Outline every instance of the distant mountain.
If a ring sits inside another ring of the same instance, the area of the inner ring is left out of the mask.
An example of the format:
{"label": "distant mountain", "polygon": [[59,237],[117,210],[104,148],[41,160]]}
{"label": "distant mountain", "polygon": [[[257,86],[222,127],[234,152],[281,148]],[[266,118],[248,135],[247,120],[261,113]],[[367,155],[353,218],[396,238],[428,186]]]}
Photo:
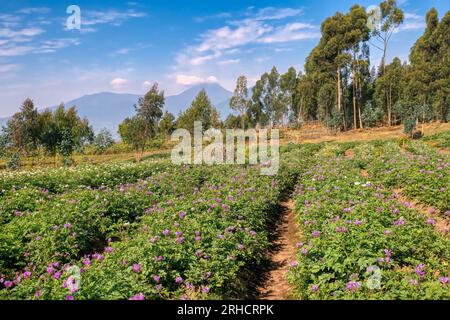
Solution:
{"label": "distant mountain", "polygon": [[[126,117],[131,117],[134,113],[134,105],[138,102],[139,96],[131,94],[119,94],[106,92],[89,95],[86,95],[80,98],[65,103],[66,107],[76,106],[79,115],[87,118],[96,131],[98,131],[103,128],[107,128],[109,130],[115,135],[117,134],[118,126]],[[56,107],[51,108],[55,109]]]}
{"label": "distant mountain", "polygon": [[8,120],[10,119],[8,118],[0,118],[0,130],[1,132],[1,128],[6,125]]}
{"label": "distant mountain", "polygon": [[[132,116],[135,112],[134,105],[136,105],[140,96],[132,94],[121,94],[105,92],[94,94],[86,95],[74,100],[69,101],[65,103],[65,107],[77,106],[78,114],[82,117],[87,117],[94,130],[98,131],[103,128],[107,128],[112,132],[114,136],[117,136],[118,125],[127,117]],[[206,90],[207,94],[211,101],[218,109],[224,120],[231,112],[228,106],[229,99],[233,94],[217,84],[213,84],[207,83],[194,86],[179,94],[166,97],[165,105],[165,109],[173,114],[176,118],[180,112],[188,108],[193,100],[202,89]],[[0,118],[0,127],[6,124],[8,118]],[[55,109],[55,106],[50,109]]]}
{"label": "distant mountain", "polygon": [[166,97],[165,105],[165,109],[170,112],[176,116],[178,116],[179,112],[184,110],[188,108],[197,95],[201,90],[205,89],[206,92],[212,103],[219,111],[222,118],[225,119],[231,111],[229,109],[228,104],[224,106],[224,102],[225,102],[231,98],[232,94],[231,92],[225,89],[218,84],[214,83],[208,83],[204,84],[201,84],[194,86],[187,90],[177,95],[171,96]]}

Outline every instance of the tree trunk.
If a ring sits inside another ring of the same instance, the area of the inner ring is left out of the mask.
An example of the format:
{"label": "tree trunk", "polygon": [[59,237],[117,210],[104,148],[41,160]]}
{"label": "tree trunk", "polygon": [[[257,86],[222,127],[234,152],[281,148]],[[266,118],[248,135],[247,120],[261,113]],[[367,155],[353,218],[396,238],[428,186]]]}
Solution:
{"label": "tree trunk", "polygon": [[361,112],[362,106],[361,100],[359,97],[358,106],[359,121],[360,123],[360,129],[363,129],[362,116]]}
{"label": "tree trunk", "polygon": [[360,125],[360,129],[363,129],[362,116],[362,85],[359,76],[359,61],[357,62],[358,70],[358,75],[356,84],[357,86],[357,93],[358,107],[359,121]]}
{"label": "tree trunk", "polygon": [[357,128],[356,108],[356,91],[355,86],[356,86],[355,82],[355,78],[354,77],[352,86],[353,88],[353,112],[354,120],[353,122],[354,128],[352,129],[356,130]]}
{"label": "tree trunk", "polygon": [[388,126],[390,127],[392,124],[392,83],[389,83],[389,91],[388,106]]}
{"label": "tree trunk", "polygon": [[338,109],[340,113],[342,107],[341,104],[341,81],[340,66],[338,66],[337,73],[337,81],[338,99]]}
{"label": "tree trunk", "polygon": [[387,47],[388,45],[387,40],[388,42],[387,37],[387,33],[385,33],[384,42],[382,62],[383,64],[383,75],[385,75],[386,71],[386,61]]}

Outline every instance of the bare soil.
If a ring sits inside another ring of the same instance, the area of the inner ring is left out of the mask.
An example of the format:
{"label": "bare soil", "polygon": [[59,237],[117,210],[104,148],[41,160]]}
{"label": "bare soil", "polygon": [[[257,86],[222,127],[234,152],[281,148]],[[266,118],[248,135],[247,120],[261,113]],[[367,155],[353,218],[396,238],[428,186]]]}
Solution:
{"label": "bare soil", "polygon": [[293,209],[294,203],[292,199],[288,199],[280,204],[280,216],[278,222],[273,231],[274,239],[270,255],[270,261],[266,276],[266,280],[262,283],[258,289],[259,295],[259,299],[264,300],[281,300],[292,299],[292,288],[287,279],[290,263],[296,259],[296,247],[299,237],[299,230]]}

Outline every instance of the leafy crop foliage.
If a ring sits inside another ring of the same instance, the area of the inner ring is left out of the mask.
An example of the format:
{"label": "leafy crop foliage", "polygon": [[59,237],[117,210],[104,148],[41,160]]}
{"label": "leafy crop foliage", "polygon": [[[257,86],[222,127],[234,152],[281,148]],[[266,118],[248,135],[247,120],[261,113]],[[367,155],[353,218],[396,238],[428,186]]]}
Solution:
{"label": "leafy crop foliage", "polygon": [[[303,299],[449,299],[448,283],[449,239],[435,231],[435,219],[425,216],[412,207],[410,203],[400,200],[393,187],[402,187],[407,196],[434,207],[430,209],[430,213],[448,220],[448,195],[449,159],[418,142],[413,142],[403,149],[395,142],[376,142],[355,146],[355,155],[351,158],[331,154],[327,157],[322,154],[306,172],[300,176],[295,195],[298,220],[304,236],[298,244],[297,260],[292,263],[290,278],[296,296]],[[367,169],[370,175],[362,174],[361,168]]]}
{"label": "leafy crop foliage", "polygon": [[419,202],[433,206],[435,216],[445,220],[448,215],[448,187],[449,159],[421,141],[376,141],[368,143],[326,143],[282,146],[281,167],[277,176],[261,176],[258,166],[173,166],[165,160],[151,160],[136,164],[116,164],[27,172],[2,173],[0,203],[0,299],[218,299],[247,297],[250,291],[249,280],[255,268],[266,260],[269,246],[270,222],[274,220],[279,201],[294,190],[295,208],[303,238],[298,245],[298,259],[292,262],[289,277],[296,296],[305,299],[448,299],[448,238],[436,231],[433,221],[399,199],[396,189]]}

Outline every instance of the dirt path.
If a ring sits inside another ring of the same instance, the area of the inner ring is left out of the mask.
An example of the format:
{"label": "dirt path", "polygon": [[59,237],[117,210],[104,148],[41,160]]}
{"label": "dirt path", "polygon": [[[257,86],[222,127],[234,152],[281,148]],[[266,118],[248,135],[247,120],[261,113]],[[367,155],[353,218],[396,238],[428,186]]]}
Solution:
{"label": "dirt path", "polygon": [[292,299],[291,292],[291,287],[288,282],[287,276],[290,264],[296,257],[296,244],[298,241],[298,227],[293,209],[294,203],[292,199],[281,203],[281,210],[279,219],[274,232],[274,239],[272,251],[270,259],[270,265],[268,270],[267,279],[258,290],[259,294],[259,299],[264,300],[279,300]]}

